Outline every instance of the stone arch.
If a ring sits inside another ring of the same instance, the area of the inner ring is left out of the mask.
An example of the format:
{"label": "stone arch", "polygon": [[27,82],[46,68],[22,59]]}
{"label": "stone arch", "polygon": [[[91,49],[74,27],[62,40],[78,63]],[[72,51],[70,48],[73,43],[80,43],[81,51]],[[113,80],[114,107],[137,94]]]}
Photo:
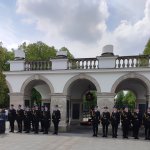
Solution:
{"label": "stone arch", "polygon": [[8,87],[9,91],[9,93],[13,93],[12,87],[10,83],[6,80],[6,83]]}
{"label": "stone arch", "polygon": [[92,77],[88,75],[84,74],[80,74],[78,75],[77,75],[68,80],[64,87],[63,92],[64,95],[67,95],[68,89],[71,84],[75,81],[79,79],[86,79],[92,82],[95,86],[98,93],[101,93],[101,89],[97,81],[95,81],[97,80]]}
{"label": "stone arch", "polygon": [[127,79],[139,79],[141,82],[142,80],[142,82],[146,88],[147,89],[147,93],[150,93],[150,82],[146,77],[142,75],[137,73],[131,73],[133,72],[129,73],[120,77],[120,78],[116,80],[111,89],[111,92],[114,93],[115,93],[115,91],[118,85],[123,81]]}
{"label": "stone arch", "polygon": [[48,85],[51,92],[52,93],[54,93],[54,88],[50,81],[46,78],[40,75],[34,75],[32,76],[27,79],[26,79],[21,88],[20,92],[23,93],[24,93],[24,91],[26,87],[31,81],[36,80],[42,80],[43,81]]}

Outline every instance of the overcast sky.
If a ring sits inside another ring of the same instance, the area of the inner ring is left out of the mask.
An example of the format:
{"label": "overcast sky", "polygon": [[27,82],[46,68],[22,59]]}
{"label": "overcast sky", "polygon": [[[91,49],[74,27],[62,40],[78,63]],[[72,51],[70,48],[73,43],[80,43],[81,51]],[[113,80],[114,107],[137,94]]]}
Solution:
{"label": "overcast sky", "polygon": [[93,57],[101,55],[101,51],[103,46],[107,44],[114,44],[114,53],[118,55],[137,55],[143,52],[143,50],[147,42],[150,37],[150,0],[0,0],[0,39],[3,43],[8,49],[15,48],[20,44],[25,41],[29,43],[31,42],[42,41],[51,46],[55,46],[56,49],[59,49],[64,46],[68,48],[72,54],[76,57]]}

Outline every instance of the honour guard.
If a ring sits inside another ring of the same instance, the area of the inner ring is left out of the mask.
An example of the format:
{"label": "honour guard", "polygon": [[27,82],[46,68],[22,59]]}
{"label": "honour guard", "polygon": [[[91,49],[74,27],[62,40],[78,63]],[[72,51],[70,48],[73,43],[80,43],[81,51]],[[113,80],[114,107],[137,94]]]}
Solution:
{"label": "honour guard", "polygon": [[8,112],[8,120],[10,123],[10,132],[14,132],[14,124],[16,117],[16,109],[15,111],[14,106],[12,103],[11,106]]}
{"label": "honour guard", "polygon": [[22,125],[24,118],[24,111],[25,110],[21,109],[21,105],[18,105],[18,108],[16,112],[16,118],[18,126],[18,133],[22,133]]}
{"label": "honour guard", "polygon": [[127,107],[126,106],[121,115],[122,128],[123,132],[123,138],[128,138],[129,126],[130,128],[131,115]]}
{"label": "honour guard", "polygon": [[146,110],[148,111],[144,114],[143,121],[145,129],[145,140],[150,140],[150,107]]}
{"label": "honour guard", "polygon": [[31,129],[31,125],[32,115],[30,110],[29,107],[26,107],[25,111],[24,112],[24,120],[25,130],[26,132],[24,133],[29,133]]}
{"label": "honour guard", "polygon": [[98,110],[98,106],[96,106],[94,110],[91,111],[91,120],[92,118],[91,122],[92,120],[93,132],[93,136],[96,136],[97,138],[98,130],[98,125],[100,122],[100,112]]}
{"label": "honour guard", "polygon": [[40,116],[40,110],[39,110],[37,105],[36,104],[35,109],[33,113],[33,119],[35,128],[35,132],[33,133],[38,134],[39,130],[39,126]]}
{"label": "honour guard", "polygon": [[52,121],[54,125],[54,133],[52,133],[57,135],[58,133],[58,126],[61,118],[61,114],[58,108],[58,105],[55,105],[55,110],[53,110],[52,117]]}
{"label": "honour guard", "polygon": [[44,106],[41,107],[40,116],[40,120],[41,128],[40,132],[44,132],[44,120],[43,119],[44,115],[43,117],[44,113]]}
{"label": "honour guard", "polygon": [[135,109],[132,115],[132,119],[133,131],[133,137],[136,139],[140,138],[138,137],[139,131],[142,121],[142,114],[140,113],[138,108],[136,109]]}
{"label": "honour guard", "polygon": [[109,120],[111,120],[112,130],[112,136],[113,138],[117,138],[118,124],[119,126],[120,120],[120,115],[116,107],[115,108],[114,106],[113,111],[111,115],[111,119]]}
{"label": "honour guard", "polygon": [[45,106],[43,114],[43,130],[44,130],[43,134],[48,134],[48,132],[50,125],[50,112],[46,106]]}
{"label": "honour guard", "polygon": [[107,137],[108,131],[108,127],[110,123],[110,113],[108,111],[108,107],[104,107],[104,112],[102,114],[101,119],[103,131],[103,137]]}

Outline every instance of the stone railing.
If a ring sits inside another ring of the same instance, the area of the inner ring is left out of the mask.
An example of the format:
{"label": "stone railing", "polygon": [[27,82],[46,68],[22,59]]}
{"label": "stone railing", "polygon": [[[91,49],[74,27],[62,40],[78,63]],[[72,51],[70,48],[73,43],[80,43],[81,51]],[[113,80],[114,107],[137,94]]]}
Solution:
{"label": "stone railing", "polygon": [[52,61],[26,61],[25,64],[24,69],[25,71],[38,70],[51,70],[51,65],[52,67],[51,62]]}
{"label": "stone railing", "polygon": [[146,55],[140,55],[136,56],[119,56],[116,60],[116,64],[115,68],[130,68],[145,67],[150,67],[150,56]]}
{"label": "stone railing", "polygon": [[97,58],[80,58],[76,59],[73,59],[69,60],[68,65],[68,69],[98,69],[98,62]]}
{"label": "stone railing", "polygon": [[[139,55],[137,56],[118,56],[115,61],[115,68],[131,68],[146,67],[150,67],[150,56],[146,55]],[[99,67],[99,60],[96,58],[77,58],[79,59],[74,59],[68,60],[68,64],[67,68],[70,69],[102,69],[100,68]],[[50,61],[26,61],[24,65],[24,69],[25,71],[36,70],[51,70],[52,68],[52,62]]]}

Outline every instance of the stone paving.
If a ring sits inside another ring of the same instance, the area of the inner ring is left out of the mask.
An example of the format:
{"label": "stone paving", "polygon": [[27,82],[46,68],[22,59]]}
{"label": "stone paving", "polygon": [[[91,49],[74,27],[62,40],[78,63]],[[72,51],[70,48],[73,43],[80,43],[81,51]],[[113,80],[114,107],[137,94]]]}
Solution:
{"label": "stone paving", "polygon": [[150,140],[146,141],[143,137],[138,140],[136,140],[131,137],[128,139],[124,139],[120,136],[116,139],[112,139],[110,135],[107,139],[100,136],[98,137],[92,137],[91,131],[90,133],[59,133],[59,135],[52,135],[52,133],[51,133],[47,135],[40,134],[36,135],[31,133],[29,134],[21,133],[23,134],[13,133],[8,133],[8,126],[5,134],[0,134],[0,150],[134,150],[150,150]]}

